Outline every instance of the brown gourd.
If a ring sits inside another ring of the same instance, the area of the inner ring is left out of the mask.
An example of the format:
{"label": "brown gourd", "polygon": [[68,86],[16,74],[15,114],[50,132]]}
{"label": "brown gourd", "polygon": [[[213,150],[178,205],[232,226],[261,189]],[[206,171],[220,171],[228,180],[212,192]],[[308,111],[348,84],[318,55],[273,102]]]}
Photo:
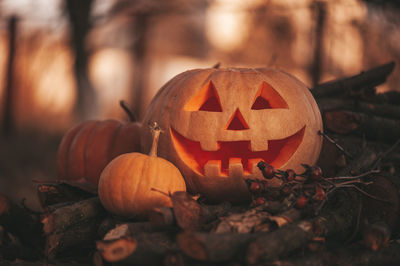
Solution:
{"label": "brown gourd", "polygon": [[[184,176],[189,192],[201,194],[212,200],[219,201],[225,200],[238,201],[247,200],[249,195],[243,179],[248,178],[263,178],[256,164],[262,160],[280,169],[293,169],[297,172],[303,171],[302,163],[312,165],[318,160],[323,138],[317,134],[322,128],[322,119],[317,105],[309,90],[301,81],[289,74],[280,70],[265,68],[236,68],[218,69],[212,68],[190,70],[178,75],[164,85],[152,100],[145,114],[143,125],[159,120],[160,126],[167,132],[161,136],[159,146],[159,155],[175,164]],[[142,128],[141,137],[142,151],[148,151],[151,143],[151,137],[147,128]],[[272,179],[271,183],[279,181]]]}
{"label": "brown gourd", "polygon": [[118,156],[107,165],[103,171],[99,181],[98,194],[101,202],[105,208],[112,213],[127,217],[146,218],[149,211],[156,207],[167,206],[173,206],[169,195],[176,191],[186,191],[186,184],[179,170],[170,162],[162,158],[157,157],[157,146],[161,130],[156,124],[152,130],[153,134],[152,145],[149,155],[138,153],[129,153]]}
{"label": "brown gourd", "polygon": [[[140,151],[140,123],[133,122],[131,113],[128,113],[131,118],[131,122],[123,122],[111,119],[103,121],[86,121],[79,124],[67,131],[60,143],[57,155],[57,172],[58,180],[81,188],[90,192],[97,193],[98,182],[101,172],[104,168],[112,159],[121,154],[131,152]],[[121,106],[128,112],[122,101]]]}

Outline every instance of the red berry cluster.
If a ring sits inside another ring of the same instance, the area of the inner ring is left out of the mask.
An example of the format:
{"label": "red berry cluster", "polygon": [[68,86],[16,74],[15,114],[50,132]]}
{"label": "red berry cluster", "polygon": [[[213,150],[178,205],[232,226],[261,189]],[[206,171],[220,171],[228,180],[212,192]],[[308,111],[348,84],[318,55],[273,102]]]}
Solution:
{"label": "red berry cluster", "polygon": [[271,165],[261,160],[257,165],[261,171],[265,179],[277,178],[281,180],[281,185],[278,187],[270,187],[267,180],[247,180],[248,188],[253,197],[253,205],[260,205],[265,204],[269,201],[281,201],[285,199],[290,199],[292,206],[301,209],[308,207],[316,208],[324,201],[326,195],[326,191],[322,183],[324,178],[320,167],[316,166],[303,165],[305,171],[298,175],[294,170],[290,169],[283,171],[275,168]]}

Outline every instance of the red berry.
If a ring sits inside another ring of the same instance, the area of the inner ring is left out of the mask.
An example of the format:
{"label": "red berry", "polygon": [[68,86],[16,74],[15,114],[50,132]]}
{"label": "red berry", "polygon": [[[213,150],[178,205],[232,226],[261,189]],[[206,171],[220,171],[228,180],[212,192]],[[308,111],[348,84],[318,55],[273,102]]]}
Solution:
{"label": "red berry", "polygon": [[258,197],[254,200],[254,204],[257,206],[264,204],[266,201],[267,200],[263,197]]}
{"label": "red berry", "polygon": [[254,193],[256,192],[260,192],[261,188],[260,184],[256,181],[255,181],[251,183],[249,189],[250,191]]}
{"label": "red berry", "polygon": [[320,167],[316,166],[312,166],[310,170],[310,176],[311,180],[318,181],[322,179],[322,169]]}
{"label": "red berry", "polygon": [[296,207],[301,209],[302,208],[306,207],[308,199],[307,201],[307,198],[305,196],[301,196],[297,199],[296,206]]}
{"label": "red berry", "polygon": [[324,190],[322,188],[318,187],[316,187],[314,198],[316,201],[320,201],[324,200],[326,194]]}
{"label": "red berry", "polygon": [[262,189],[264,192],[268,190],[269,188],[268,182],[265,180],[261,180],[261,185]]}
{"label": "red berry", "polygon": [[267,164],[263,170],[262,171],[263,176],[268,179],[270,179],[274,178],[275,174],[276,174],[276,170],[275,169],[272,165]]}
{"label": "red berry", "polygon": [[291,187],[287,185],[283,186],[280,190],[280,192],[284,195],[289,195],[291,192]]}
{"label": "red berry", "polygon": [[295,179],[296,175],[295,171],[291,169],[288,169],[284,172],[286,173],[286,177],[288,181],[293,181]]}

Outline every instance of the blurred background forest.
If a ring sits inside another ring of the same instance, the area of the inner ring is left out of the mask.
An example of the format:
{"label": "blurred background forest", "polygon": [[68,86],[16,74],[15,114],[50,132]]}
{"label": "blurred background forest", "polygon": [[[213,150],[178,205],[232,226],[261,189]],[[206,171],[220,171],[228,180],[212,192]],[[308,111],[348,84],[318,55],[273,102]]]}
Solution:
{"label": "blurred background forest", "polygon": [[[1,127],[0,148],[0,192],[19,200],[28,197],[34,192],[32,179],[56,179],[55,162],[57,147],[64,131],[82,120],[111,118],[128,119],[119,106],[119,100],[125,100],[140,119],[152,97],[163,84],[175,75],[189,69],[211,67],[220,61],[222,67],[278,67],[296,76],[311,88],[319,83],[341,77],[348,76],[392,60],[400,64],[400,5],[397,1],[357,0],[163,0],[0,0],[0,119]],[[400,90],[400,71],[398,67],[383,86],[379,87],[379,91]],[[26,201],[29,207],[36,207],[35,201]]]}

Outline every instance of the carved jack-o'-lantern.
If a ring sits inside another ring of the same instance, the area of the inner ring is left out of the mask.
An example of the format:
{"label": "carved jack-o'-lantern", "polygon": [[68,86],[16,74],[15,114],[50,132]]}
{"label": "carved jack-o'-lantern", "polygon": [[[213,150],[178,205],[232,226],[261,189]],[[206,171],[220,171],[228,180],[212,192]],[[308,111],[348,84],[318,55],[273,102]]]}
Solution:
{"label": "carved jack-o'-lantern", "polygon": [[[255,164],[261,160],[281,169],[291,168],[297,171],[302,171],[301,163],[314,164],[318,158],[322,143],[322,139],[317,132],[322,129],[321,115],[314,99],[306,86],[296,78],[282,71],[273,69],[200,69],[188,71],[180,74],[165,84],[154,98],[147,110],[143,124],[157,122],[165,132],[161,136],[159,146],[159,155],[174,163],[181,171],[186,181],[189,191],[200,193],[213,200],[225,200],[240,201],[249,196],[243,178],[262,178],[262,174]],[[151,132],[146,130],[142,132],[142,146],[145,153],[149,150],[151,143]]]}

